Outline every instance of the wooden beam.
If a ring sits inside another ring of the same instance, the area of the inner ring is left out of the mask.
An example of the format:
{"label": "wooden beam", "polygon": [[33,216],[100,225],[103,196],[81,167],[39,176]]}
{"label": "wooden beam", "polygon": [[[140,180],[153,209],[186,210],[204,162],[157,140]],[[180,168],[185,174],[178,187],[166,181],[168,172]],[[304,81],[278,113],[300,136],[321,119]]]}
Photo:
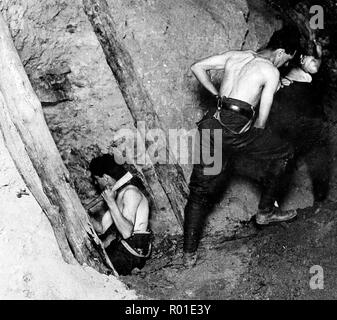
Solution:
{"label": "wooden beam", "polygon": [[7,148],[22,178],[48,218],[52,226],[61,251],[65,261],[72,263],[76,260],[81,264],[86,264],[103,273],[115,273],[101,242],[95,233],[89,221],[88,216],[70,182],[68,171],[65,167],[45,121],[40,103],[31,85],[12,41],[7,25],[0,13],[0,130],[2,134]]}
{"label": "wooden beam", "polygon": [[[138,122],[142,121],[146,123],[146,129],[162,128],[157,114],[154,108],[153,103],[133,65],[133,61],[127,49],[117,35],[115,25],[111,13],[111,8],[108,7],[106,0],[83,0],[84,10],[90,21],[104,52],[108,64],[113,73],[121,91],[127,106],[133,118],[136,127]],[[170,164],[161,164],[155,163],[144,171],[144,177],[151,179],[155,175],[167,195],[176,218],[181,228],[183,224],[183,215],[188,189],[181,167],[176,162],[171,151],[164,145],[164,151]],[[144,142],[147,139],[142,131]]]}

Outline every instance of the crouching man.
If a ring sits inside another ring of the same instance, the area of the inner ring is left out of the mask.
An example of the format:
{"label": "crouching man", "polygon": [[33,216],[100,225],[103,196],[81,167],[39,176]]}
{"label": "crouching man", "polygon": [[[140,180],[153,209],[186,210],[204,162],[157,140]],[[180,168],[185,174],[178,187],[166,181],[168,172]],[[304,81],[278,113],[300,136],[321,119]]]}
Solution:
{"label": "crouching man", "polygon": [[151,253],[152,232],[148,229],[149,211],[149,204],[147,199],[141,191],[144,188],[140,179],[135,177],[114,192],[112,189],[116,182],[128,172],[124,168],[116,163],[113,156],[107,154],[100,157],[94,158],[91,162],[89,168],[94,182],[99,189],[108,209],[102,213],[91,216],[91,221],[97,234],[102,236],[113,223],[118,231],[117,237],[105,249],[114,267],[119,275],[129,275],[134,268],[142,269]]}

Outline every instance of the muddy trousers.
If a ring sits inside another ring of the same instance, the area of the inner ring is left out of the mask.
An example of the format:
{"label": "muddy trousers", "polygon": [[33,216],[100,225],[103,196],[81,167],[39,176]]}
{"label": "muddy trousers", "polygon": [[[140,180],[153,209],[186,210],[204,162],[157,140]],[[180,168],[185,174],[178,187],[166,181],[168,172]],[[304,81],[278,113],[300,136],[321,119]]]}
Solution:
{"label": "muddy trousers", "polygon": [[261,129],[253,128],[242,134],[233,134],[233,130],[238,130],[248,119],[230,112],[224,116],[226,127],[222,126],[217,120],[211,117],[202,119],[198,124],[198,130],[195,147],[194,166],[189,185],[190,194],[184,211],[184,252],[191,253],[197,250],[198,245],[205,219],[215,204],[223,193],[228,181],[230,170],[228,164],[231,159],[237,157],[248,157],[266,164],[264,168],[265,173],[261,181],[262,192],[258,209],[267,211],[272,209],[280,191],[289,179],[283,179],[290,174],[289,163],[293,156],[293,150],[291,146],[276,135],[269,128]]}

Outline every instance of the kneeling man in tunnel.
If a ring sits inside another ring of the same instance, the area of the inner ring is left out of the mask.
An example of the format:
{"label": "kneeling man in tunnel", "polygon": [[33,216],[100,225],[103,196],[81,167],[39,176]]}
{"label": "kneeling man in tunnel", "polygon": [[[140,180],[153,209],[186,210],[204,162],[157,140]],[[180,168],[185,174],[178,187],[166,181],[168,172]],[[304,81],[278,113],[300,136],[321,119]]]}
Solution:
{"label": "kneeling man in tunnel", "polygon": [[89,166],[90,171],[95,184],[102,193],[101,194],[106,204],[107,210],[102,210],[90,215],[90,219],[98,236],[103,236],[110,227],[114,225],[118,231],[116,238],[105,247],[106,251],[114,267],[119,275],[126,275],[131,274],[131,271],[136,268],[140,269],[144,267],[146,261],[149,257],[151,253],[152,241],[152,233],[149,228],[149,204],[147,199],[141,190],[145,189],[139,177],[134,177],[127,183],[115,190],[114,186],[118,180],[122,178],[127,172],[123,166],[117,164],[113,156],[106,154],[92,160]]}

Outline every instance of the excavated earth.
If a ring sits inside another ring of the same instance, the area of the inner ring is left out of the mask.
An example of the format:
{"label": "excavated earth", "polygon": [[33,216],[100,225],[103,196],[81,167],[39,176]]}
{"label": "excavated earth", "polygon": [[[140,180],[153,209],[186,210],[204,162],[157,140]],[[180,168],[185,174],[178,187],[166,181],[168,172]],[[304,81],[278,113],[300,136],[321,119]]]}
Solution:
{"label": "excavated earth", "polygon": [[[136,299],[136,294],[146,299],[336,299],[336,218],[337,180],[336,95],[335,91],[328,102],[328,116],[331,122],[332,170],[330,201],[312,208],[313,198],[306,166],[300,162],[291,185],[291,193],[285,204],[286,208],[300,207],[297,220],[290,223],[258,229],[250,222],[257,206],[259,194],[257,187],[245,180],[237,179],[229,187],[223,200],[210,215],[200,247],[198,265],[189,271],[182,267],[182,236],[172,236],[180,231],[173,217],[167,197],[159,185],[152,186],[161,209],[152,216],[152,226],[157,235],[154,252],[146,267],[130,276],[120,278],[130,289],[113,277],[102,276],[89,268],[64,265],[51,228],[41,210],[30,196],[24,194],[20,199],[16,194],[24,185],[10,162],[3,161],[0,170],[0,257],[0,297],[31,299]],[[87,169],[89,160],[101,153],[112,152],[117,147],[116,134],[120,128],[133,128],[133,121],[91,26],[83,11],[81,1],[49,0],[6,0],[0,2],[0,9],[9,25],[14,42],[33,86],[42,104],[47,123],[82,202],[95,195]],[[191,63],[205,56],[230,49],[258,48],[264,45],[274,31],[283,26],[279,17],[268,8],[265,1],[201,0],[180,1],[170,0],[140,1],[136,6],[133,0],[108,0],[118,31],[153,102],[165,129],[174,128],[192,129],[201,116],[207,100],[189,70]],[[309,285],[310,267],[320,265],[324,271],[324,290],[312,290]],[[192,169],[191,165],[182,165],[187,181]]]}
{"label": "excavated earth", "polygon": [[[225,237],[220,234],[210,237],[204,237],[201,243],[197,265],[191,269],[185,269],[182,265],[182,237],[177,237],[166,238],[159,243],[153,253],[152,259],[143,270],[135,272],[132,276],[121,277],[122,281],[146,299],[300,299],[337,299],[337,259],[336,244],[337,234],[336,203],[328,202],[321,205],[299,210],[295,221],[262,228],[257,228],[253,222],[248,223],[237,234],[230,238]],[[310,289],[310,279],[315,275],[310,273],[310,269],[317,265],[323,268],[324,289]]]}

